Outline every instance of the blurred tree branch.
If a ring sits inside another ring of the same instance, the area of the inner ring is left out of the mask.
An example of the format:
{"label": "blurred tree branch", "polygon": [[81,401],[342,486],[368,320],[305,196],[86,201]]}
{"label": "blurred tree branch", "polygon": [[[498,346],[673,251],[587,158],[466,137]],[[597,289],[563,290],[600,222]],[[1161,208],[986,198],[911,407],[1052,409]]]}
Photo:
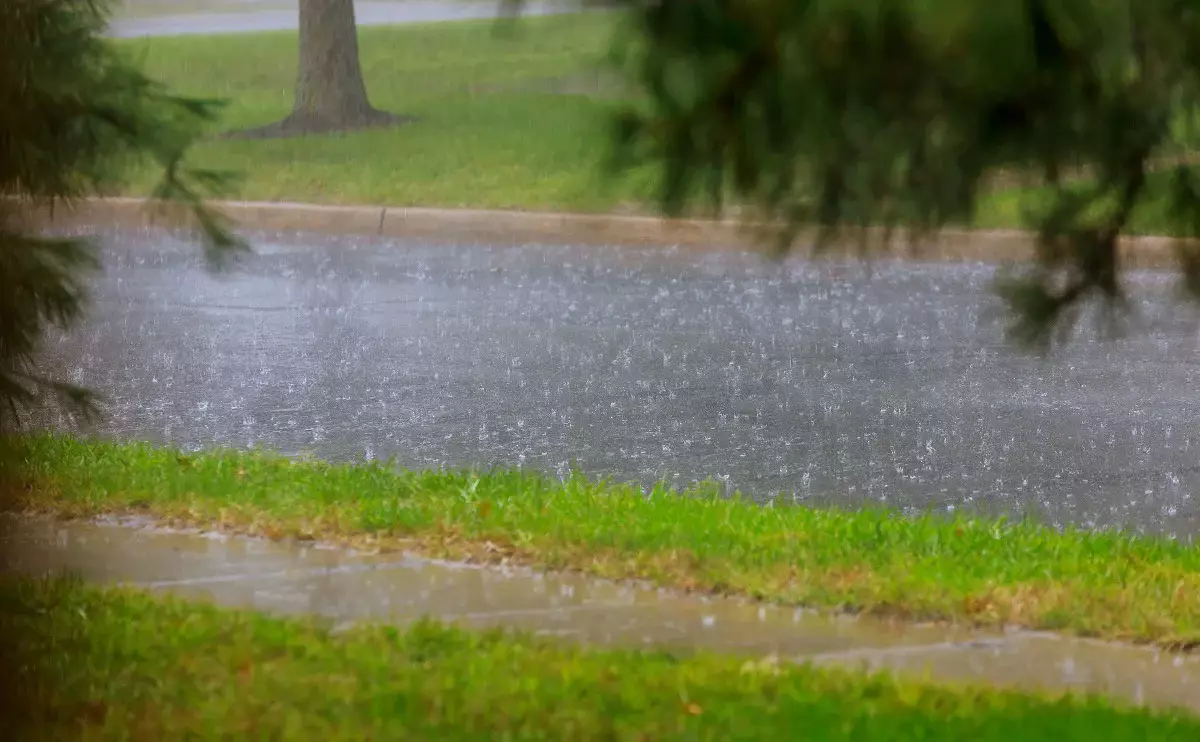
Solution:
{"label": "blurred tree branch", "polygon": [[[613,56],[641,94],[614,121],[617,169],[650,161],[661,173],[660,206],[669,216],[700,200],[719,214],[730,199],[775,224],[777,252],[786,254],[801,226],[820,226],[822,239],[869,225],[904,230],[918,240],[949,224],[970,224],[989,179],[1011,171],[1035,175],[1042,197],[1025,215],[1038,236],[1037,261],[998,282],[1016,338],[1041,349],[1070,330],[1083,304],[1096,299],[1116,317],[1126,305],[1118,240],[1139,207],[1157,198],[1178,237],[1194,237],[1200,229],[1200,181],[1189,163],[1176,164],[1166,179],[1150,177],[1151,164],[1179,147],[1178,132],[1200,109],[1200,5],[1190,0],[1017,0],[991,3],[937,0],[613,0],[621,15]],[[1200,249],[1183,239],[1178,253],[1183,286],[1193,298],[1200,296]],[[1085,182],[1062,177],[1067,169],[1091,174]],[[505,7],[519,9],[521,0],[507,0]]]}
{"label": "blurred tree branch", "polygon": [[30,234],[26,214],[35,209],[54,209],[81,198],[110,192],[131,166],[151,159],[164,171],[153,200],[187,205],[205,238],[206,254],[215,268],[246,248],[219,214],[204,206],[204,196],[221,192],[228,182],[228,174],[189,168],[184,161],[187,147],[219,111],[219,102],[177,96],[144,75],[103,37],[108,23],[108,3],[101,0],[8,0],[0,17],[0,41],[5,51],[0,66],[0,241],[0,433],[18,426],[23,411],[49,394],[86,412],[94,408],[88,391],[41,374],[35,361],[38,342],[49,328],[66,329],[80,317],[86,303],[86,275],[100,266],[94,246],[83,238]]}

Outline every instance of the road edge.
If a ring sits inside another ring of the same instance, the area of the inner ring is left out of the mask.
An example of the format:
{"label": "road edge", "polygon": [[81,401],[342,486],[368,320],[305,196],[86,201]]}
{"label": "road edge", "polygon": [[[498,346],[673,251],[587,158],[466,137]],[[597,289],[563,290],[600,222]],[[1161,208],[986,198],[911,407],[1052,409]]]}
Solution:
{"label": "road edge", "polygon": [[[672,219],[645,216],[419,207],[331,205],[289,202],[213,201],[210,206],[233,221],[238,228],[249,230],[348,234],[459,243],[573,245],[604,245],[675,248],[691,251],[763,251],[764,228],[732,220]],[[1028,261],[1034,255],[1035,235],[1028,231],[946,229],[918,246],[899,231],[886,243],[883,228],[866,229],[867,254],[890,258],[966,262],[1007,263]],[[192,218],[179,206],[154,204],[138,197],[88,198],[56,209],[36,208],[30,215],[32,223],[45,228],[191,228]],[[1125,236],[1119,242],[1124,262],[1131,267],[1164,267],[1176,265],[1179,240],[1160,236]],[[824,255],[843,258],[863,255],[861,238],[849,237],[834,240]],[[801,230],[792,255],[813,258],[814,229]]]}

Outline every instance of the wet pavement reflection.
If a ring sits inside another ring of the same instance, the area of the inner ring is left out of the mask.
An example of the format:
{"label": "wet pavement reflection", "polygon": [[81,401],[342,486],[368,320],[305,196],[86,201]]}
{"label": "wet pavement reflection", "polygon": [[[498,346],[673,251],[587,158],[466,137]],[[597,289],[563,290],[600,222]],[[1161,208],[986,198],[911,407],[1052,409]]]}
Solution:
{"label": "wet pavement reflection", "polygon": [[[232,274],[210,276],[195,245],[151,232],[106,232],[106,272],[94,281],[91,317],[79,330],[47,344],[47,360],[65,378],[106,394],[110,414],[89,432],[197,448],[217,444],[265,447],[342,461],[393,457],[407,467],[516,465],[564,475],[573,463],[589,474],[684,484],[706,477],[759,498],[852,506],[879,503],[907,510],[982,511],[1093,527],[1119,525],[1192,537],[1200,526],[1196,448],[1200,438],[1200,360],[1196,311],[1175,301],[1173,275],[1142,273],[1132,279],[1139,322],[1128,337],[1110,342],[1082,338],[1046,361],[1016,352],[1003,342],[990,289],[994,268],[977,264],[795,262],[779,265],[755,255],[626,248],[449,245],[375,238],[250,234],[258,253]],[[65,428],[69,421],[51,415],[43,421]]]}
{"label": "wet pavement reflection", "polygon": [[508,627],[595,645],[719,651],[746,655],[749,660],[803,661],[910,673],[945,681],[977,681],[1029,689],[1106,693],[1135,703],[1200,709],[1200,659],[1143,648],[1019,632],[977,632],[937,625],[907,625],[860,617],[822,615],[813,612],[728,599],[681,595],[649,587],[590,580],[577,575],[473,567],[393,554],[358,554],[335,549],[208,534],[154,530],[136,522],[70,523],[0,516],[0,572],[40,575],[72,572],[94,581],[121,583],[233,607],[256,609],[282,615],[315,614],[339,631],[359,621],[383,621],[403,624],[428,616],[474,628]]}

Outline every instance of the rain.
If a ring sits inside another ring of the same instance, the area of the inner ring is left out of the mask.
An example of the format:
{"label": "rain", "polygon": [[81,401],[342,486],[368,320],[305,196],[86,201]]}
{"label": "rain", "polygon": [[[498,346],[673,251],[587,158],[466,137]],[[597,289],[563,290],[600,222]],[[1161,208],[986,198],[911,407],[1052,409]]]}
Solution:
{"label": "rain", "polygon": [[991,286],[996,267],[973,263],[793,261],[780,264],[754,254],[620,247],[448,245],[362,237],[250,234],[257,253],[233,272],[213,276],[189,240],[146,232],[105,234],[107,270],[94,282],[92,315],[78,330],[46,345],[49,361],[102,394],[108,411],[92,432],[188,447],[256,446],[339,461],[388,458],[405,467],[521,466],[562,476],[574,468],[593,476],[684,487],[705,479],[757,500],[845,506],[882,505],[905,512],[975,512],[1092,528],[1115,527],[1190,538],[1200,525],[1194,445],[1199,435],[1196,313],[1177,301],[1171,276],[1147,271],[1132,276],[1136,324],[1123,336],[1109,340],[1084,323],[1073,342],[1043,358],[1008,344]]}

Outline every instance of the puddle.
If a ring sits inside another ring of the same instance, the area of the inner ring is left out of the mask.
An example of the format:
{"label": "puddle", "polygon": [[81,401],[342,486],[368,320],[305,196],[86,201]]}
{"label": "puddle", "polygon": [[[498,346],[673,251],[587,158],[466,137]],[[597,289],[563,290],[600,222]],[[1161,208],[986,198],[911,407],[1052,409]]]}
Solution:
{"label": "puddle", "polygon": [[0,518],[0,572],[42,574],[69,570],[91,581],[116,582],[231,606],[284,614],[316,614],[340,628],[365,620],[404,624],[428,615],[471,628],[508,627],[599,645],[711,650],[894,671],[948,681],[980,681],[1029,689],[1099,692],[1142,704],[1200,709],[1200,657],[1171,654],[1152,649],[1026,632],[984,632],[934,625],[911,625],[861,617],[837,616],[730,599],[683,595],[647,586],[612,583],[568,574],[541,574],[522,569],[504,570],[432,561],[408,555],[355,553],[343,550],[200,533],[166,531],[120,523],[66,523],[5,517]]}

